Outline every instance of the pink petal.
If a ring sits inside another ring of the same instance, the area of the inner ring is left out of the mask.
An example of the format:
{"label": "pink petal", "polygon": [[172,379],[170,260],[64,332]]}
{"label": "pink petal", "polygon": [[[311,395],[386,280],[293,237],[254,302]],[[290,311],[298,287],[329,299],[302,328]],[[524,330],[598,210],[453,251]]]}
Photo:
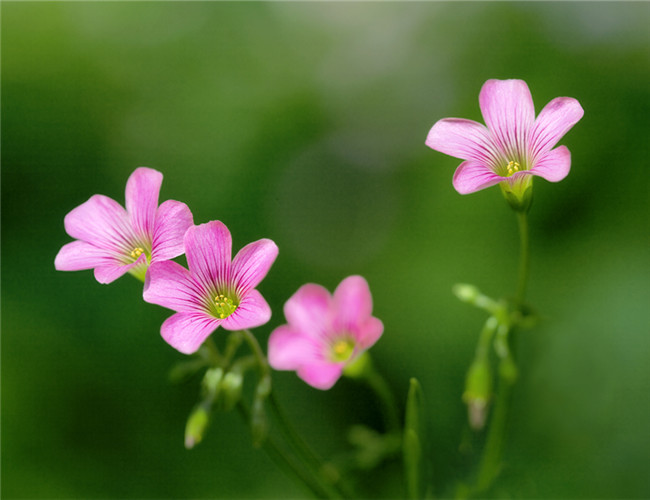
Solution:
{"label": "pink petal", "polygon": [[143,253],[135,262],[128,264],[114,263],[96,267],[94,270],[94,276],[99,283],[108,284],[114,281],[128,272],[133,268],[140,265],[146,265],[146,257]]}
{"label": "pink petal", "polygon": [[372,297],[366,280],[360,276],[351,276],[344,279],[338,286],[333,295],[334,314],[336,327],[337,332],[343,329],[351,330],[354,329],[372,315]]}
{"label": "pink petal", "polygon": [[285,317],[290,325],[297,331],[312,337],[321,337],[327,334],[330,327],[330,305],[332,300],[330,294],[324,287],[314,284],[305,284],[285,303],[284,310]]}
{"label": "pink petal", "polygon": [[447,118],[438,121],[429,132],[425,144],[431,148],[454,157],[466,160],[473,160],[489,164],[494,164],[498,163],[500,155],[491,138],[489,132],[485,126],[472,120],[453,118]]}
{"label": "pink petal", "polygon": [[268,322],[271,317],[271,311],[270,307],[259,291],[252,289],[243,298],[233,314],[224,319],[222,323],[223,328],[234,331],[258,327]]}
{"label": "pink petal", "polygon": [[90,269],[110,263],[116,263],[115,256],[109,251],[97,247],[89,243],[82,241],[76,240],[63,246],[60,250],[55,258],[55,269],[62,271],[73,271]]}
{"label": "pink petal", "polygon": [[161,173],[155,170],[144,167],[139,167],[132,173],[127,182],[125,195],[126,203],[126,208],[132,225],[138,236],[149,241],[153,237],[154,224],[160,189],[163,177]]}
{"label": "pink petal", "polygon": [[535,117],[533,100],[527,85],[523,80],[516,80],[488,80],[482,87],[479,97],[479,103],[486,125],[492,133],[502,152],[511,160],[521,159],[525,157],[526,149],[526,141],[529,129],[533,125]]}
{"label": "pink petal", "polygon": [[143,299],[147,302],[159,305],[179,312],[202,311],[206,309],[205,301],[209,299],[209,293],[202,288],[193,278],[187,269],[174,261],[159,261],[151,264],[146,274],[143,292]]}
{"label": "pink petal", "polygon": [[185,250],[183,238],[187,229],[193,225],[193,216],[186,204],[172,200],[167,200],[159,206],[155,217],[152,248],[152,262],[159,260],[166,260],[171,259],[183,254]]}
{"label": "pink petal", "polygon": [[232,241],[230,233],[226,226],[220,221],[212,221],[205,224],[190,227],[185,233],[184,242],[187,261],[191,273],[199,278],[206,287],[216,286],[219,291],[225,291],[231,284],[230,274]]}
{"label": "pink petal", "polygon": [[205,340],[219,325],[219,321],[204,314],[196,312],[192,313],[181,312],[173,315],[166,320],[161,327],[161,334],[164,340],[173,347],[182,353],[187,354],[195,353]]}
{"label": "pink petal", "polygon": [[467,161],[462,163],[456,170],[454,174],[453,181],[454,188],[461,194],[469,194],[496,184],[506,179],[495,173],[483,164],[471,161]]}
{"label": "pink petal", "polygon": [[383,333],[384,327],[383,323],[378,319],[374,317],[370,317],[361,325],[355,333],[356,340],[360,349],[366,350],[376,343]]}
{"label": "pink petal", "polygon": [[231,268],[231,274],[233,282],[235,283],[239,294],[246,295],[247,291],[256,287],[266,275],[278,254],[278,247],[274,242],[268,239],[261,239],[247,245],[239,251],[233,260]]}
{"label": "pink petal", "polygon": [[531,170],[532,173],[541,177],[551,182],[558,182],[565,178],[569,173],[571,164],[571,156],[570,152],[566,146],[561,146],[552,150],[544,155],[539,159]]}
{"label": "pink petal", "polygon": [[342,372],[342,365],[323,361],[321,362],[315,362],[311,364],[302,365],[297,371],[298,376],[308,384],[317,389],[326,390],[331,388],[341,376]]}
{"label": "pink petal", "polygon": [[94,195],[88,200],[68,213],[64,220],[66,232],[74,238],[91,243],[100,248],[112,251],[116,254],[129,254],[132,250],[129,243],[133,238],[133,232],[128,220],[127,214],[124,208],[112,199],[102,195]]}
{"label": "pink petal", "polygon": [[274,330],[269,337],[268,346],[268,358],[270,366],[276,370],[296,370],[304,364],[309,364],[316,361],[315,353],[319,352],[320,346],[313,338],[294,331],[289,325],[282,325]]}
{"label": "pink petal", "polygon": [[576,99],[565,97],[558,97],[549,102],[540,113],[535,122],[530,134],[529,141],[530,145],[529,148],[532,159],[536,158],[540,155],[552,149],[557,143],[584,115],[584,110]]}

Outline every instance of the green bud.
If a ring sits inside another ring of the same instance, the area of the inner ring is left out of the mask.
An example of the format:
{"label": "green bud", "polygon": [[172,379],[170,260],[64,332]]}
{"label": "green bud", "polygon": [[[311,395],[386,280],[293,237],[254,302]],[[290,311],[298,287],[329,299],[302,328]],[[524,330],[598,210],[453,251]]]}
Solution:
{"label": "green bud", "polygon": [[218,367],[216,368],[212,368],[207,370],[204,376],[202,383],[204,389],[208,395],[212,396],[216,396],[219,390],[221,381],[224,375],[223,369]]}
{"label": "green bud", "polygon": [[476,286],[469,284],[460,283],[453,286],[452,291],[456,296],[460,300],[471,304],[475,303],[481,294],[479,290]]}
{"label": "green bud", "polygon": [[185,431],[185,446],[187,449],[191,449],[202,440],[209,422],[209,414],[207,409],[203,406],[197,406],[190,415],[187,421]]}
{"label": "green bud", "polygon": [[513,384],[516,380],[518,376],[518,370],[516,365],[514,361],[510,356],[506,358],[502,359],[499,365],[499,373],[502,378]]}
{"label": "green bud", "polygon": [[220,388],[221,391],[220,396],[220,401],[222,404],[225,411],[231,410],[238,402],[241,396],[243,381],[243,377],[241,373],[232,371],[225,374],[225,375],[221,381]]}
{"label": "green bud", "polygon": [[251,431],[253,439],[253,445],[256,447],[260,447],[266,439],[268,434],[269,425],[266,413],[264,407],[264,398],[256,397],[253,402],[251,414]]}
{"label": "green bud", "polygon": [[492,375],[489,363],[486,359],[476,359],[469,368],[466,379],[465,391],[463,394],[463,400],[468,406],[468,416],[470,425],[474,430],[479,430],[484,427],[487,415],[488,405],[492,395]]}

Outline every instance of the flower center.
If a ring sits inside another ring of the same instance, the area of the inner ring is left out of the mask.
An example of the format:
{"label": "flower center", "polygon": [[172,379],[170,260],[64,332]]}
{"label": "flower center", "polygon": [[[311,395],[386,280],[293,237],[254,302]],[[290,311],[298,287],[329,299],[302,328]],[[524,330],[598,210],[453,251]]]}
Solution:
{"label": "flower center", "polygon": [[137,260],[145,251],[144,249],[140,247],[136,247],[131,251],[130,256],[135,260]]}
{"label": "flower center", "polygon": [[355,348],[355,344],[353,340],[349,338],[344,338],[336,341],[331,347],[331,351],[330,353],[332,361],[337,362],[344,362],[349,360],[353,353]]}
{"label": "flower center", "polygon": [[509,177],[513,175],[515,173],[521,170],[521,167],[519,163],[515,161],[509,161],[508,165],[506,167],[506,173],[505,177]]}
{"label": "flower center", "polygon": [[217,294],[214,299],[216,314],[218,318],[223,319],[229,316],[234,313],[238,306],[233,299],[223,294]]}

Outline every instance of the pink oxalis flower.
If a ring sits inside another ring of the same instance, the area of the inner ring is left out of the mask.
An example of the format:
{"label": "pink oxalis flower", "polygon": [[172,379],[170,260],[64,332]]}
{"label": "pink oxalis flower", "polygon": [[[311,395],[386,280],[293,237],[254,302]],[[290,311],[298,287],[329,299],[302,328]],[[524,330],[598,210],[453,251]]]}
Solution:
{"label": "pink oxalis flower", "polygon": [[163,175],[158,171],[141,166],[133,172],[127,181],[125,197],[126,209],[109,197],[102,195],[95,195],[66,215],[64,222],[66,232],[76,240],[63,246],[55,257],[55,269],[63,271],[94,269],[94,275],[98,282],[108,284],[128,272],[143,281],[149,264],[158,261],[170,259],[183,254],[183,234],[193,223],[193,217],[188,207],[183,203],[172,200],[165,201],[159,206],[158,201]]}
{"label": "pink oxalis flower", "polygon": [[295,370],[300,378],[313,387],[324,390],[332,387],[342,374],[344,368],[356,359],[379,339],[383,332],[383,323],[372,315],[372,298],[366,280],[360,276],[350,276],[341,282],[332,296],[326,289],[319,285],[309,284],[304,285],[285,303],[284,311],[288,324],[280,326],[273,331],[269,339],[268,352],[269,363],[276,370]]}
{"label": "pink oxalis flower", "polygon": [[212,221],[205,224],[190,227],[183,238],[189,270],[173,261],[157,262],[151,265],[146,277],[143,295],[145,301],[178,311],[162,324],[161,333],[165,341],[182,353],[190,354],[196,351],[210,334],[220,326],[233,331],[257,327],[267,322],[271,316],[270,306],[255,288],[266,275],[278,254],[276,243],[268,239],[262,239],[249,244],[240,250],[231,262],[232,241],[230,232],[221,221]]}
{"label": "pink oxalis flower", "polygon": [[523,80],[507,80],[488,80],[480,90],[479,103],[486,126],[471,120],[455,118],[446,118],[438,121],[431,129],[426,140],[426,145],[435,150],[463,160],[453,176],[453,185],[460,194],[471,193],[499,183],[505,193],[511,192],[520,199],[531,184],[533,174],[552,182],[558,182],[565,178],[570,170],[571,158],[569,150],[564,146],[552,149],[571,127],[582,118],[584,111],[576,99],[565,97],[558,97],[549,102],[536,118],[533,101],[527,85]]}

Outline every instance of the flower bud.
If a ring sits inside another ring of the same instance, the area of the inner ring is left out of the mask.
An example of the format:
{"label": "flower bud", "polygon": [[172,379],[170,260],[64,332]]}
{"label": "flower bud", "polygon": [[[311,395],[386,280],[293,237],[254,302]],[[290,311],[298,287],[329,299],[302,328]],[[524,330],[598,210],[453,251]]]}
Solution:
{"label": "flower bud", "polygon": [[223,405],[223,409],[227,411],[231,410],[239,401],[242,393],[243,377],[241,373],[232,371],[225,374],[221,381],[220,388],[221,389],[219,402]]}
{"label": "flower bud", "polygon": [[479,430],[484,427],[487,415],[487,411],[492,392],[492,375],[489,363],[486,359],[476,359],[470,367],[467,374],[465,391],[463,394],[463,400],[468,406],[468,415],[470,426],[475,430]]}
{"label": "flower bud", "polygon": [[208,410],[203,406],[201,405],[196,407],[187,420],[185,432],[185,446],[187,449],[191,449],[202,440],[209,422],[209,415]]}
{"label": "flower bud", "polygon": [[459,283],[453,286],[452,290],[456,297],[462,301],[472,304],[476,302],[478,298],[481,294],[479,290],[476,286],[469,284]]}

